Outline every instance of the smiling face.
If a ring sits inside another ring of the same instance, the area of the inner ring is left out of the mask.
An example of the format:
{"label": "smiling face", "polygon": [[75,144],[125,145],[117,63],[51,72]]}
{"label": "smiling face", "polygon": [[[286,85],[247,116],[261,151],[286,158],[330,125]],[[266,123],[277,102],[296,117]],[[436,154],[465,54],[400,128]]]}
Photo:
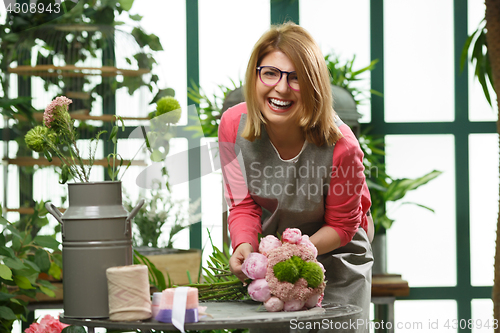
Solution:
{"label": "smiling face", "polygon": [[[302,107],[300,91],[295,91],[291,89],[287,82],[287,74],[283,74],[283,76],[278,84],[274,86],[266,86],[257,75],[256,82],[256,94],[258,106],[264,117],[267,121],[267,125],[273,127],[277,126],[294,127],[299,127],[295,118],[296,111]],[[273,51],[265,56],[262,60],[259,66],[274,66],[282,71],[291,72],[296,70],[291,60],[281,51]]]}

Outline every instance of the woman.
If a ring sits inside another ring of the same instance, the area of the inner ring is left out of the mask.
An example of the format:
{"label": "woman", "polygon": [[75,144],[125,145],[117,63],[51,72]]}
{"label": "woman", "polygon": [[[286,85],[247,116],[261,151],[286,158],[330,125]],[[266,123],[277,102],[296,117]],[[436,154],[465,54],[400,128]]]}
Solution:
{"label": "woman", "polygon": [[373,224],[367,213],[371,203],[363,171],[362,154],[357,140],[347,125],[343,124],[333,110],[329,74],[323,57],[316,43],[304,29],[292,23],[286,23],[272,28],[262,36],[255,46],[248,64],[244,86],[246,101],[226,111],[223,115],[219,128],[219,141],[226,197],[229,207],[229,229],[232,241],[233,253],[230,259],[231,271],[243,281],[246,277],[241,270],[241,264],[250,252],[258,250],[258,234],[280,234],[287,228],[300,228],[318,249],[318,259],[325,266],[327,283],[323,303],[356,304],[364,309],[363,318],[367,320],[370,300],[372,256],[368,234],[373,235]]}

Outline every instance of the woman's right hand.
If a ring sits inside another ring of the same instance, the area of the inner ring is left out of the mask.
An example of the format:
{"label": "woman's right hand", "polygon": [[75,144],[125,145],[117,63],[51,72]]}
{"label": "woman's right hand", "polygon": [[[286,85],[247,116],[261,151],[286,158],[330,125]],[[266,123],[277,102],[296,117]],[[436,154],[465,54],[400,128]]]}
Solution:
{"label": "woman's right hand", "polygon": [[248,278],[242,271],[242,265],[244,261],[253,250],[252,244],[246,243],[242,243],[234,250],[229,262],[231,272],[243,282]]}

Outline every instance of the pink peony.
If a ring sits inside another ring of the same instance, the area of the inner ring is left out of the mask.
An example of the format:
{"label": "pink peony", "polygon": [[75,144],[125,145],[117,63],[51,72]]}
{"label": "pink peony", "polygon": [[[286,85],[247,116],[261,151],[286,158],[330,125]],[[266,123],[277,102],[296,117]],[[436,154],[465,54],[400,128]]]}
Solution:
{"label": "pink peony", "polygon": [[259,252],[264,255],[268,255],[270,251],[281,246],[282,245],[280,240],[276,237],[272,235],[269,235],[261,239],[259,246]]}
{"label": "pink peony", "polygon": [[262,279],[266,276],[268,260],[266,256],[256,252],[254,252],[249,254],[249,255],[245,260],[242,265],[242,270],[245,275],[251,279],[255,280],[256,279]]}
{"label": "pink peony", "polygon": [[322,295],[320,294],[315,294],[311,296],[310,296],[306,302],[305,301],[305,306],[308,308],[312,308],[317,306],[319,307],[321,306],[321,302],[320,299]]}
{"label": "pink peony", "polygon": [[263,279],[257,279],[251,282],[249,286],[248,287],[248,292],[251,298],[256,301],[262,302],[266,302],[271,296],[268,284],[266,280],[262,278]]}
{"label": "pink peony", "polygon": [[312,250],[315,258],[316,256],[317,258],[318,253],[317,249],[313,243],[310,240],[308,235],[303,235],[301,238],[300,242],[298,244],[306,247]]}
{"label": "pink peony", "polygon": [[300,300],[291,300],[286,302],[285,301],[283,308],[284,311],[298,311],[303,309],[305,304],[305,302]]}
{"label": "pink peony", "polygon": [[284,302],[277,297],[274,296],[270,298],[263,304],[268,312],[276,312],[281,311],[283,310]]}
{"label": "pink peony", "polygon": [[282,236],[283,242],[291,243],[292,244],[296,244],[300,242],[302,237],[302,234],[300,230],[296,228],[288,228],[283,232]]}
{"label": "pink peony", "polygon": [[320,267],[322,269],[323,273],[326,273],[326,271],[324,267],[321,262],[318,261],[317,263]]}
{"label": "pink peony", "polygon": [[40,323],[34,323],[30,325],[30,327],[25,330],[25,333],[61,333],[62,330],[69,325],[64,324],[50,315],[46,315],[41,319]]}

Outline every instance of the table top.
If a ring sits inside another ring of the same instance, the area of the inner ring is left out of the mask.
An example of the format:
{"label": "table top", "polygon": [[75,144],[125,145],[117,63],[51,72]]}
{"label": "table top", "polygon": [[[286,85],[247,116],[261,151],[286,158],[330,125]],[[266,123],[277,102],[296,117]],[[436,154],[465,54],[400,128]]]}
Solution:
{"label": "table top", "polygon": [[[206,312],[211,316],[201,317],[199,323],[185,323],[185,330],[202,330],[223,329],[283,327],[285,325],[290,325],[291,321],[297,322],[305,322],[342,321],[352,319],[353,316],[362,312],[360,307],[352,305],[328,304],[323,304],[323,308],[313,308],[305,311],[287,312],[267,312],[261,303],[253,301],[226,301],[222,302],[206,302],[200,303],[200,306],[207,306]],[[152,330],[176,330],[172,324],[165,323],[161,323],[151,319],[144,321],[121,322],[111,321],[108,319],[81,319],[67,318],[61,315],[59,320],[66,324],[90,327],[102,327],[110,329],[125,330],[129,329]]]}

